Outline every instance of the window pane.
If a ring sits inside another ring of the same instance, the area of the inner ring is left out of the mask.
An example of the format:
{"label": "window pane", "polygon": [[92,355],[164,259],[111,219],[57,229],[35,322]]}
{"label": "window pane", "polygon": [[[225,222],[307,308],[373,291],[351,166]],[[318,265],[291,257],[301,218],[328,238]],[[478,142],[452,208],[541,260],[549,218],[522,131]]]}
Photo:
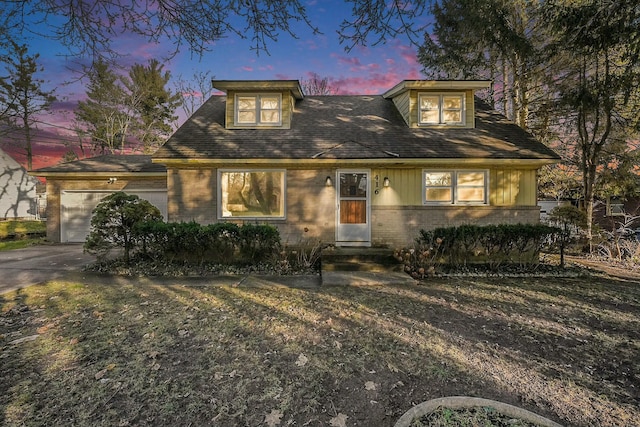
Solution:
{"label": "window pane", "polygon": [[433,202],[451,202],[452,196],[451,188],[426,188],[426,201]]}
{"label": "window pane", "polygon": [[428,123],[438,123],[439,121],[439,112],[437,111],[422,111],[421,114],[421,122]]}
{"label": "window pane", "polygon": [[340,197],[367,197],[367,183],[366,174],[358,173],[340,173]]}
{"label": "window pane", "polygon": [[439,107],[439,97],[435,96],[424,96],[420,97],[420,108],[424,110],[431,110],[435,109],[436,111]]}
{"label": "window pane", "polygon": [[451,186],[451,172],[429,172],[425,174],[425,184],[428,186]]}
{"label": "window pane", "polygon": [[279,109],[279,99],[276,97],[262,97],[261,100],[261,108],[266,109]]}
{"label": "window pane", "polygon": [[458,123],[462,121],[461,118],[461,112],[459,111],[444,111],[443,114],[443,121],[446,123]]}
{"label": "window pane", "polygon": [[238,114],[238,122],[243,123],[254,123],[256,122],[255,115],[255,111],[239,111]]}
{"label": "window pane", "polygon": [[256,106],[256,101],[255,97],[238,97],[238,108],[241,110],[255,110]]}
{"label": "window pane", "polygon": [[457,175],[457,182],[459,186],[463,185],[484,186],[485,176],[484,172],[459,172]]}
{"label": "window pane", "polygon": [[461,97],[457,96],[445,96],[443,99],[443,108],[446,109],[458,109],[460,110],[462,106],[462,102]]}
{"label": "window pane", "polygon": [[279,121],[279,111],[275,110],[262,110],[261,113],[261,122],[264,123],[278,123]]}
{"label": "window pane", "polygon": [[220,173],[221,181],[221,199],[220,204],[222,217],[284,217],[284,171],[253,171],[251,172],[224,172]]}
{"label": "window pane", "polygon": [[484,188],[472,187],[458,187],[457,193],[457,197],[459,201],[464,202],[484,202],[485,199],[484,194]]}

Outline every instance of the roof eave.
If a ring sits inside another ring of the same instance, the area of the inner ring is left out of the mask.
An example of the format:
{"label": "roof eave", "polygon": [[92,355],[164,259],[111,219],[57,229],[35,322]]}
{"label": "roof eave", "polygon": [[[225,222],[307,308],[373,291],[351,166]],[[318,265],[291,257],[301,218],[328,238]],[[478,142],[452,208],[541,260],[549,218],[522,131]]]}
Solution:
{"label": "roof eave", "polygon": [[146,172],[126,171],[102,171],[98,172],[94,171],[40,171],[36,170],[34,171],[30,171],[29,174],[36,177],[53,178],[81,178],[86,179],[101,178],[107,178],[115,176],[120,177],[129,177],[133,178],[144,177],[167,177],[167,171]]}
{"label": "roof eave", "polygon": [[234,167],[241,166],[252,166],[283,165],[291,164],[315,166],[319,167],[346,164],[374,165],[405,166],[409,167],[453,164],[462,164],[468,166],[494,165],[499,166],[515,166],[531,168],[537,168],[551,164],[558,163],[560,159],[550,158],[526,158],[522,159],[514,158],[497,159],[493,158],[395,158],[339,158],[323,159],[319,158],[291,159],[258,158],[246,159],[204,158],[199,159],[189,158],[182,159],[168,158],[155,158],[153,163],[162,163],[169,167],[174,166],[178,167],[183,166],[218,166],[222,165]]}
{"label": "roof eave", "polygon": [[392,98],[407,91],[412,89],[421,90],[476,90],[490,88],[492,83],[490,80],[403,80],[392,88],[387,91],[383,94],[383,98]]}
{"label": "roof eave", "polygon": [[305,97],[299,81],[297,80],[212,80],[212,87],[219,90],[226,94],[229,90],[242,91],[269,90],[281,90],[290,91],[296,99],[301,100]]}

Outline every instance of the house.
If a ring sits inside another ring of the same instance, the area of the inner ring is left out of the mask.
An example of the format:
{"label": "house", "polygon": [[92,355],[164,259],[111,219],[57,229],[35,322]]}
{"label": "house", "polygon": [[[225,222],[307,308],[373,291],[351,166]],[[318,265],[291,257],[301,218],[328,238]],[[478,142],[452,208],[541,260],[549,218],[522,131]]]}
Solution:
{"label": "house", "polygon": [[37,219],[37,204],[36,187],[39,181],[34,177],[30,176],[26,170],[15,160],[4,151],[0,149],[0,220],[9,219]]}
{"label": "house", "polygon": [[[159,168],[145,183],[166,191],[166,216],[169,221],[195,221],[205,224],[221,221],[267,223],[277,227],[284,242],[294,244],[306,238],[343,246],[402,246],[412,243],[420,230],[457,224],[538,223],[541,209],[537,206],[537,169],[560,160],[555,153],[474,96],[474,91],[490,87],[490,81],[402,81],[382,95],[340,96],[306,96],[297,80],[269,81],[214,80],[212,85],[226,96],[213,96],[197,111],[152,156],[145,168]],[[50,196],[50,219],[56,209],[66,209],[59,193],[141,189],[141,170],[128,170],[126,180],[113,168],[107,170],[100,159],[90,165],[87,161],[74,172],[68,166],[45,170]],[[50,226],[50,239],[64,240],[65,222],[71,219],[61,211],[57,225]],[[119,179],[115,184],[106,183],[109,176]],[[79,209],[83,202],[77,200],[72,204]]]}

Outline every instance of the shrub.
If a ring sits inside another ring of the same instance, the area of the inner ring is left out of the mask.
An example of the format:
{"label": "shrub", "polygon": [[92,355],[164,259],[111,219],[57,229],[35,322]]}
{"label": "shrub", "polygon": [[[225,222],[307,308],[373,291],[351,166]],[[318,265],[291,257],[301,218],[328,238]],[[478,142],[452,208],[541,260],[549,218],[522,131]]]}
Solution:
{"label": "shrub", "polygon": [[280,247],[280,236],[277,228],[269,225],[261,225],[245,224],[239,229],[240,247],[240,254],[243,259],[248,262],[257,262],[267,260],[278,254]]}
{"label": "shrub", "polygon": [[94,210],[91,221],[91,229],[83,248],[88,252],[101,256],[107,253],[112,249],[119,248],[123,249],[124,262],[128,264],[132,253],[143,248],[145,240],[138,227],[144,222],[161,220],[162,216],[158,208],[147,201],[135,195],[128,195],[123,192],[116,192],[103,199]]}
{"label": "shrub", "polygon": [[140,232],[146,236],[146,252],[147,256],[172,262],[178,261],[187,264],[196,264],[200,265],[206,262],[223,264],[240,263],[255,263],[266,260],[278,253],[280,246],[280,238],[277,229],[271,226],[246,224],[241,226],[231,223],[222,222],[203,226],[195,222],[182,222],[168,223],[151,221],[139,226]]}
{"label": "shrub", "polygon": [[464,225],[456,227],[448,227],[431,230],[421,230],[415,247],[396,252],[396,258],[405,264],[405,270],[415,276],[422,276],[433,273],[437,267],[448,266],[457,267],[466,266],[470,264],[483,264],[494,270],[498,269],[502,264],[516,264],[523,267],[528,265],[537,264],[539,253],[545,243],[560,230],[556,228],[539,224],[501,224],[484,226],[472,225]]}

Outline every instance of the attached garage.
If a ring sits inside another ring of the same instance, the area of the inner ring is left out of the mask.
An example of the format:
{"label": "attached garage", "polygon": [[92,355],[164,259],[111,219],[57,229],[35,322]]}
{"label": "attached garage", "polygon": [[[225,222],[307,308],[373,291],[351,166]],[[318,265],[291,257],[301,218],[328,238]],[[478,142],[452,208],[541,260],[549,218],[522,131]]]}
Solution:
{"label": "attached garage", "polygon": [[[62,191],[60,199],[61,233],[60,241],[64,243],[75,243],[84,242],[90,231],[90,224],[93,211],[102,199],[113,193],[105,191]],[[142,199],[146,200],[159,209],[166,221],[167,215],[167,190],[126,190],[126,194],[136,195]]]}
{"label": "attached garage", "polygon": [[90,224],[93,211],[100,201],[112,193],[120,191],[138,196],[150,202],[160,210],[165,219],[167,218],[167,175],[165,166],[151,163],[151,155],[106,155],[93,158],[79,160],[33,171],[33,175],[47,178],[47,239],[53,242],[72,243],[83,243],[90,230]]}

